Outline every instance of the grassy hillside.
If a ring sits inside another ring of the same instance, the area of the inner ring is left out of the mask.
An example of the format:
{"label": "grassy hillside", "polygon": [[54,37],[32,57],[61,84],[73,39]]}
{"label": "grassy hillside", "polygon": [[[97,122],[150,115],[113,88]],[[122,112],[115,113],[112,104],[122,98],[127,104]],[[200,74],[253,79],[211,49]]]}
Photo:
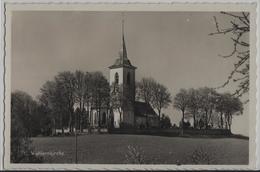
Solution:
{"label": "grassy hillside", "polygon": [[[115,134],[113,135],[106,134],[102,135],[83,135],[78,137],[78,163],[101,164],[135,163],[156,164],[248,164],[248,140],[244,139],[230,138],[194,138],[172,137],[151,136],[139,135],[120,135]],[[69,137],[38,137],[32,139],[36,154],[41,155],[46,163],[75,163],[75,141],[73,136]]]}

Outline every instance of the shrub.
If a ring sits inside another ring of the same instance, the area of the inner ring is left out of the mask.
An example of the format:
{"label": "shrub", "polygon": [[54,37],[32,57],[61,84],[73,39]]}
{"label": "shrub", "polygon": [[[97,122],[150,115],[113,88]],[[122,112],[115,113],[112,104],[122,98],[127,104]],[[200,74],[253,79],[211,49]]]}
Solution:
{"label": "shrub", "polygon": [[163,128],[171,128],[172,125],[171,124],[170,118],[167,116],[166,116],[163,114],[160,120],[160,127]]}
{"label": "shrub", "polygon": [[27,162],[34,163],[38,163],[42,161],[42,158],[36,156],[32,153],[33,149],[30,145],[31,145],[31,140],[27,137],[24,129],[17,119],[16,118],[12,118],[11,140],[11,162],[14,163],[23,163]]}
{"label": "shrub", "polygon": [[210,150],[205,147],[204,147],[201,146],[196,149],[195,150],[191,155],[191,157],[192,163],[197,164],[212,164],[214,160],[214,154],[213,156],[212,150]]}
{"label": "shrub", "polygon": [[145,162],[145,157],[143,149],[141,147],[137,146],[128,145],[126,155],[125,153],[126,162],[132,164],[144,164]]}

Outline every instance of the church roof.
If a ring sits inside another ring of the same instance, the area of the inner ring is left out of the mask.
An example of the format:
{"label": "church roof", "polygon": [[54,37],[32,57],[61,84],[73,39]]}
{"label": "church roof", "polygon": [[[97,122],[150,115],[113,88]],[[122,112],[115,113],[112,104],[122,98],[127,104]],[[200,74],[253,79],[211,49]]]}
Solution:
{"label": "church roof", "polygon": [[117,58],[114,64],[109,67],[110,69],[124,67],[135,69],[136,69],[136,67],[132,65],[130,61],[127,56],[127,51],[125,43],[124,34],[124,22],[122,22],[122,43],[121,47],[122,46],[119,52],[119,58]]}
{"label": "church roof", "polygon": [[123,39],[123,46],[119,52],[119,58],[116,59],[113,65],[109,66],[110,69],[118,68],[123,67],[131,68],[132,69],[136,69],[136,67],[132,65],[130,61],[127,56],[127,52],[124,41],[124,37]]}
{"label": "church roof", "polygon": [[117,58],[119,59],[116,59],[115,63],[112,65],[108,67],[111,69],[123,67],[132,68],[132,69],[136,69],[136,67],[132,65],[129,59],[126,60],[121,58]]}
{"label": "church roof", "polygon": [[137,116],[141,116],[146,117],[147,115],[149,116],[158,117],[156,113],[153,108],[152,108],[150,104],[143,102],[135,101],[134,107],[135,115]]}

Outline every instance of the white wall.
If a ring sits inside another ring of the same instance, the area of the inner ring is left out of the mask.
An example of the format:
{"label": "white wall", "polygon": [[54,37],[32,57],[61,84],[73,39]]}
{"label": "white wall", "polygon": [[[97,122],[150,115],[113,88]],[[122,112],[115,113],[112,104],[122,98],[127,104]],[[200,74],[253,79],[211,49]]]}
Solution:
{"label": "white wall", "polygon": [[119,84],[122,84],[123,82],[123,68],[117,68],[115,69],[110,69],[110,75],[109,82],[111,86],[115,81],[115,73],[117,72],[119,76]]}
{"label": "white wall", "polygon": [[[113,110],[114,120],[114,126],[115,128],[119,128],[120,126],[120,114],[117,110]],[[123,118],[123,114],[122,117]],[[122,119],[122,120],[123,120],[124,119]]]}

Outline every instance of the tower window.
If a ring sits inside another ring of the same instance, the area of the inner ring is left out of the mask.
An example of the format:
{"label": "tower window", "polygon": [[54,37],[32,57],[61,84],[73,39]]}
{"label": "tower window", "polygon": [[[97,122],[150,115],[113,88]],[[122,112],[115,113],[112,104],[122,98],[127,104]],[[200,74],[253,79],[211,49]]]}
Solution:
{"label": "tower window", "polygon": [[130,73],[128,71],[127,76],[127,84],[130,85]]}
{"label": "tower window", "polygon": [[119,82],[119,76],[117,72],[115,74],[115,84],[118,84]]}

